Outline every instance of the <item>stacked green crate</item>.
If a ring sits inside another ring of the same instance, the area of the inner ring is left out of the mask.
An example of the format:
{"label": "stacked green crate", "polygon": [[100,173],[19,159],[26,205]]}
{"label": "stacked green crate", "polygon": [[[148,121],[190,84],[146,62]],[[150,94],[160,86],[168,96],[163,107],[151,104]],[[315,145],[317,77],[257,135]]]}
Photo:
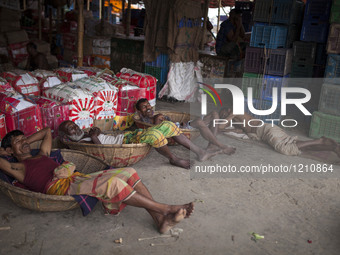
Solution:
{"label": "stacked green crate", "polygon": [[340,27],[340,6],[340,0],[334,0],[331,11],[330,20],[331,24],[327,44],[327,51],[328,57],[326,66],[324,83],[321,90],[318,111],[313,113],[309,136],[316,138],[324,136],[328,137],[340,142],[340,40],[340,35],[339,31]]}

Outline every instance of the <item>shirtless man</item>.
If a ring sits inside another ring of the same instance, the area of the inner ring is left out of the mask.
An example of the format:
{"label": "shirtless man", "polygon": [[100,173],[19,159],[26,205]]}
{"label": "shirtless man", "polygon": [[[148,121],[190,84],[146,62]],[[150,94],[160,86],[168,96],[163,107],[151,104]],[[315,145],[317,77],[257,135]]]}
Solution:
{"label": "shirtless man", "polygon": [[255,140],[260,140],[265,142],[274,148],[278,152],[285,155],[299,155],[305,151],[334,151],[340,159],[340,145],[335,141],[329,138],[323,137],[322,138],[305,141],[298,140],[296,136],[292,137],[287,134],[278,126],[266,123],[262,126],[260,126],[262,122],[260,121],[251,121],[252,127],[248,125],[248,121],[254,119],[251,115],[247,114],[239,115],[234,115],[230,109],[225,109],[225,108],[220,111],[220,119],[227,119],[227,124],[221,125],[217,125],[221,128],[225,128],[228,124],[229,126],[231,120],[236,123],[245,123],[245,125],[241,124],[234,124],[232,125],[238,127],[242,130],[251,138]]}
{"label": "shirtless man", "polygon": [[[203,138],[209,142],[207,147],[207,151],[213,151],[217,149],[221,149],[225,154],[230,155],[236,152],[236,148],[231,147],[219,142],[217,138],[218,128],[212,125],[212,121],[215,119],[219,119],[219,115],[216,111],[212,111],[207,115],[202,118],[197,118],[189,123],[190,126],[199,130]],[[169,121],[170,119],[162,114],[158,114],[154,116],[152,108],[148,100],[144,98],[138,100],[136,104],[136,109],[142,121],[151,124],[160,123],[163,121]]]}
{"label": "shirtless man", "polygon": [[143,143],[147,143],[154,147],[157,152],[169,159],[169,163],[173,165],[187,169],[190,169],[190,160],[183,159],[172,153],[167,145],[167,138],[171,137],[179,144],[192,151],[196,154],[199,161],[203,161],[207,160],[213,156],[222,153],[222,150],[206,151],[204,150],[190,141],[180,130],[175,124],[169,121],[165,121],[157,125],[144,130],[139,128],[135,131],[126,132],[115,137],[102,134],[101,130],[97,127],[93,128],[87,133],[80,129],[78,125],[71,121],[65,121],[58,127],[59,136],[62,141],[69,139],[75,142],[89,142],[97,144],[122,144]]}
{"label": "shirtless man", "polygon": [[[10,154],[14,156],[18,159],[19,163],[11,163],[0,157],[0,169],[9,175],[13,177],[33,191],[55,195],[74,195],[85,194],[96,197],[103,202],[103,206],[113,205],[117,205],[120,211],[127,205],[143,208],[147,210],[157,225],[160,233],[165,233],[176,224],[193,213],[194,207],[193,203],[181,205],[172,205],[162,204],[154,201],[149,191],[140,180],[139,176],[133,168],[115,169],[111,169],[80,176],[75,173],[72,174],[72,180],[70,184],[60,184],[58,179],[55,179],[55,170],[63,165],[59,165],[49,157],[52,146],[52,137],[50,128],[45,128],[27,138],[20,130],[15,130],[7,134],[2,141],[0,154]],[[42,140],[40,150],[37,156],[33,157],[31,154],[30,144],[38,140]],[[63,194],[51,192],[55,184],[59,190],[64,189],[67,191]],[[94,179],[98,184],[94,186]],[[122,171],[125,174],[119,175]],[[70,166],[69,161],[66,165]],[[61,185],[70,185],[65,187]],[[123,198],[118,201],[117,198]],[[68,172],[70,167],[67,167]]]}

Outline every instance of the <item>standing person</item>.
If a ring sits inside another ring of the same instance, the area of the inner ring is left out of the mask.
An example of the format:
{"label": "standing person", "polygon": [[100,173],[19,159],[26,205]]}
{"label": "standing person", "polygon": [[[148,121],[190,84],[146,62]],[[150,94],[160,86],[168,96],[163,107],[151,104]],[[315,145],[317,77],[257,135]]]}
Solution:
{"label": "standing person", "polygon": [[26,70],[33,71],[37,69],[48,70],[49,70],[49,67],[48,62],[45,55],[44,54],[37,51],[37,47],[33,42],[29,42],[26,47],[28,52],[29,56],[27,61]]}
{"label": "standing person", "polygon": [[222,22],[220,29],[217,34],[216,45],[215,47],[217,55],[222,56],[229,57],[233,59],[239,59],[243,58],[247,43],[243,41],[245,40],[245,32],[244,28],[242,24],[242,10],[232,9],[229,14],[229,18]]}
{"label": "standing person", "polygon": [[[50,128],[45,128],[30,136],[26,137],[22,131],[16,130],[9,132],[2,140],[0,153],[8,153],[13,155],[20,162],[16,163],[12,163],[0,157],[0,169],[9,175],[13,177],[32,191],[54,195],[79,195],[84,194],[95,197],[102,201],[105,209],[112,214],[117,214],[127,205],[143,208],[147,210],[156,223],[160,233],[165,233],[177,223],[191,215],[194,209],[194,204],[190,203],[181,205],[172,205],[162,204],[154,201],[149,191],[141,181],[136,171],[132,168],[122,168],[105,170],[88,174],[82,174],[74,171],[75,165],[67,161],[60,165],[50,158],[49,158],[52,146],[52,136]],[[33,157],[31,154],[30,144],[41,139],[42,141],[38,155]]]}

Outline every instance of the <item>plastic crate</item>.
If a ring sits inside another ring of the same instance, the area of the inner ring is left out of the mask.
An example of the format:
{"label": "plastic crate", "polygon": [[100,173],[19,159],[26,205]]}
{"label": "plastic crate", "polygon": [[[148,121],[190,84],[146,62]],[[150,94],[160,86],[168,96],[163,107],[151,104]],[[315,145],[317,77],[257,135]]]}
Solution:
{"label": "plastic crate", "polygon": [[313,71],[314,67],[313,64],[308,64],[296,62],[294,62],[292,63],[291,76],[293,78],[298,78],[309,77],[313,77]]}
{"label": "plastic crate", "polygon": [[257,23],[253,26],[251,36],[250,46],[255,47],[275,49],[280,48],[285,48],[287,40],[288,26],[283,26],[269,25]]}
{"label": "plastic crate", "polygon": [[294,24],[301,24],[302,19],[303,15],[303,11],[304,3],[298,0],[257,0],[255,6],[254,12],[254,16],[253,20],[259,22],[264,22],[278,24],[287,24],[285,25]]}
{"label": "plastic crate", "polygon": [[315,138],[319,138],[323,136],[331,138],[338,142],[340,142],[340,116],[331,115],[319,112],[320,111],[315,111],[313,114],[310,129],[309,136]]}
{"label": "plastic crate", "polygon": [[[257,115],[251,114],[257,119],[259,119],[265,122],[266,123],[271,123],[273,122],[269,120],[273,119],[280,120],[281,118],[281,104],[278,102],[276,109],[274,112],[268,115]],[[259,99],[254,99],[253,101],[253,105],[255,109],[260,110],[267,110],[271,108],[273,104],[273,102],[271,101]]]}
{"label": "plastic crate", "polygon": [[248,97],[248,87],[252,87],[253,89],[253,98],[257,99],[260,98],[261,94],[261,89],[263,77],[261,74],[251,73],[245,73],[243,74],[242,83],[242,90],[245,97]]}
{"label": "plastic crate", "polygon": [[292,59],[292,49],[278,49],[272,50],[274,49],[269,49],[267,54],[268,58],[266,62],[266,74],[280,76],[285,76],[285,75],[290,73],[291,71]]}
{"label": "plastic crate", "polygon": [[319,104],[319,111],[330,114],[340,116],[340,85],[328,84],[324,83],[322,87],[320,99]]}
{"label": "plastic crate", "polygon": [[245,72],[254,73],[263,73],[264,67],[264,50],[263,48],[247,47],[246,52],[245,59],[244,70]]}
{"label": "plastic crate", "polygon": [[339,54],[340,52],[340,24],[331,24],[328,38],[327,45],[327,53],[330,54]]}
{"label": "plastic crate", "polygon": [[151,62],[146,62],[145,65],[148,66],[154,66],[156,67],[167,68],[168,70],[169,66],[169,58],[167,54],[160,53],[162,54],[159,54],[155,61]]}
{"label": "plastic crate", "polygon": [[273,88],[278,88],[278,95],[277,93],[278,102],[281,102],[281,89],[282,87],[286,87],[288,83],[287,77],[288,78],[289,76],[282,77],[278,76],[275,76],[265,75],[263,80],[261,94],[261,98],[265,100],[271,101],[273,100],[273,96],[272,91],[273,93]]}
{"label": "plastic crate", "polygon": [[340,23],[340,1],[338,0],[334,0],[332,5],[330,19],[330,23]]}
{"label": "plastic crate", "polygon": [[119,72],[123,67],[127,67],[134,70],[138,72],[143,72],[144,70],[143,56],[144,46],[144,40],[137,40],[122,38],[114,38],[114,36],[111,40],[111,69],[115,72]]}
{"label": "plastic crate", "polygon": [[254,12],[253,20],[259,22],[270,22],[271,16],[271,6],[273,1],[271,0],[257,0],[255,5]]}
{"label": "plastic crate", "polygon": [[254,2],[250,2],[236,1],[235,4],[235,9],[241,10],[244,11],[253,11],[254,7]]}
{"label": "plastic crate", "polygon": [[285,48],[292,48],[294,42],[299,40],[300,39],[301,29],[301,25],[297,25],[294,24],[290,25],[289,24],[288,30],[287,39]]}
{"label": "plastic crate", "polygon": [[322,43],[326,43],[328,34],[329,27],[329,23],[327,22],[323,22],[323,23],[305,20],[304,20],[301,32],[300,40],[302,41],[311,42]]}
{"label": "plastic crate", "polygon": [[305,10],[304,17],[305,20],[316,21],[327,21],[329,20],[332,3],[332,0],[308,0],[306,4]]}
{"label": "plastic crate", "polygon": [[293,61],[296,62],[303,63],[307,63],[311,64],[315,62],[317,44],[313,42],[305,42],[297,41],[293,43]]}
{"label": "plastic crate", "polygon": [[285,25],[294,24],[301,24],[302,22],[303,12],[304,8],[304,4],[302,1],[296,0],[274,0],[272,18],[271,22],[278,24],[287,24]]}
{"label": "plastic crate", "polygon": [[327,55],[326,48],[326,44],[317,44],[316,53],[315,63],[316,65],[325,66],[327,61]]}
{"label": "plastic crate", "polygon": [[333,54],[329,54],[327,59],[327,63],[325,71],[325,76],[327,84],[328,83],[336,84],[340,84],[340,55]]}

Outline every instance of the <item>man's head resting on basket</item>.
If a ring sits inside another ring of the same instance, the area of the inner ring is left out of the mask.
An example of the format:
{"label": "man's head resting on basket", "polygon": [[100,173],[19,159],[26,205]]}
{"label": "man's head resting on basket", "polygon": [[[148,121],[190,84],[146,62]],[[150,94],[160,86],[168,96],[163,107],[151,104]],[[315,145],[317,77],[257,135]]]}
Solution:
{"label": "man's head resting on basket", "polygon": [[146,98],[142,98],[137,101],[135,106],[137,111],[142,117],[147,118],[152,118],[154,113],[152,107],[149,102]]}
{"label": "man's head resting on basket", "polygon": [[81,140],[84,137],[85,133],[77,124],[69,120],[68,120],[61,123],[58,128],[58,133],[59,137],[62,141],[69,140],[77,142]]}
{"label": "man's head resting on basket", "polygon": [[17,155],[24,153],[29,153],[31,149],[30,150],[30,145],[26,142],[26,137],[22,131],[18,130],[13,130],[5,135],[1,142],[1,148],[3,148],[8,154]]}

